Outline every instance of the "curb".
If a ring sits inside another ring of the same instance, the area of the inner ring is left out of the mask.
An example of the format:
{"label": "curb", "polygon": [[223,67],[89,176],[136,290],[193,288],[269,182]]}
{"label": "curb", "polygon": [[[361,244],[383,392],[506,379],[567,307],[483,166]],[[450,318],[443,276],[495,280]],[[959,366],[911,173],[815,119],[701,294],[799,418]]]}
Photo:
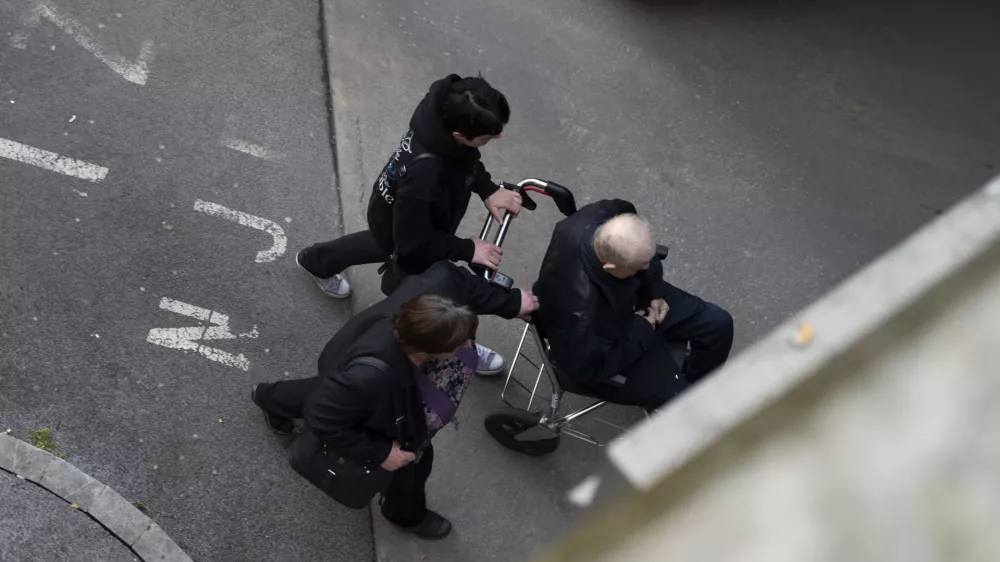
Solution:
{"label": "curb", "polygon": [[141,560],[151,562],[192,562],[191,558],[153,521],[110,487],[96,480],[60,458],[4,433],[0,433],[0,468],[43,488],[84,512],[104,527],[135,553]]}
{"label": "curb", "polygon": [[[360,197],[349,197],[347,192],[351,186],[368,186],[364,176],[360,132],[353,135],[355,128],[360,128],[360,122],[354,122],[348,117],[350,105],[344,97],[344,85],[338,72],[333,41],[333,25],[336,7],[333,0],[321,0],[321,36],[323,41],[325,70],[330,108],[330,125],[335,161],[335,182],[334,189],[340,205],[341,222],[344,235],[367,229],[366,201],[367,189],[362,188]],[[354,293],[349,301],[352,315],[373,303],[368,300],[374,296],[376,302],[381,299],[380,278],[376,275],[366,274],[355,269],[345,272],[354,287]],[[387,524],[378,514],[376,497],[369,507],[369,520],[371,525],[373,548],[373,561],[384,562],[389,559],[379,547],[387,541]],[[372,292],[358,291],[366,285],[374,288]]]}
{"label": "curb", "polygon": [[[338,59],[333,41],[333,24],[337,2],[330,0],[321,0],[321,37],[323,42],[325,71],[329,98],[330,129],[333,142],[335,182],[334,190],[338,199],[343,235],[368,229],[367,220],[367,198],[373,178],[367,178],[364,169],[360,132],[355,135],[354,130],[360,128],[360,122],[350,119],[350,104],[345,97],[346,86],[341,80],[341,73],[337,72]],[[380,288],[380,275],[362,273],[356,268],[349,268],[345,273],[354,288],[354,293],[349,301],[353,314],[384,298]],[[360,189],[359,197],[354,197],[353,189]]]}

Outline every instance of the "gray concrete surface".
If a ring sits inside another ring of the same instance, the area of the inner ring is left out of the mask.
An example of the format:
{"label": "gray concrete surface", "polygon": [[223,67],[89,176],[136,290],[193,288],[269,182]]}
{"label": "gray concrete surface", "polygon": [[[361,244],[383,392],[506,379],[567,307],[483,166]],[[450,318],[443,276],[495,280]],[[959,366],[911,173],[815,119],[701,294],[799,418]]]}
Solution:
{"label": "gray concrete surface", "polygon": [[[575,0],[489,2],[448,0],[442,2],[325,0],[326,17],[345,223],[349,230],[362,228],[369,187],[427,84],[446,73],[482,73],[510,97],[513,117],[503,139],[485,148],[485,162],[498,178],[547,177],[571,187],[581,203],[608,197],[628,197],[660,228],[661,241],[671,247],[667,278],[733,311],[740,350],[981,184],[994,173],[1000,151],[1000,106],[995,102],[1000,80],[990,58],[997,50],[995,8],[972,4],[824,2],[623,2]],[[522,458],[499,448],[480,427],[483,415],[500,404],[497,382],[481,380],[469,390],[460,414],[460,429],[442,434],[430,490],[432,505],[455,521],[455,536],[436,544],[416,543],[374,519],[379,560],[517,560],[563,533],[575,516],[562,497],[595,466],[600,451],[569,440],[549,459]],[[503,270],[523,284],[532,281],[557,212],[542,202],[542,210],[518,220],[506,245]],[[517,325],[488,322],[485,337],[508,354],[516,347]],[[378,296],[372,267],[351,273],[367,287],[358,298],[367,303]],[[638,419],[630,411],[610,411],[605,416],[619,422]],[[464,232],[476,233],[484,215],[471,213]]]}
{"label": "gray concrete surface", "polygon": [[0,531],[0,562],[134,562],[137,558],[132,551],[85,514],[40,487],[0,470]]}
{"label": "gray concrete surface", "polygon": [[[325,299],[294,265],[295,249],[336,235],[340,229],[323,70],[318,3],[219,2],[215,3],[52,1],[59,12],[89,29],[95,48],[107,59],[134,60],[147,40],[154,45],[145,86],[126,81],[51,20],[25,24],[37,3],[21,0],[0,1],[0,137],[106,167],[107,179],[92,183],[0,157],[0,429],[52,428],[57,445],[72,464],[118,491],[126,501],[143,501],[150,515],[193,559],[214,561],[367,560],[372,554],[368,514],[338,508],[288,469],[281,441],[267,431],[248,397],[254,381],[313,375],[318,352],[349,312],[349,305]],[[159,309],[163,296],[228,315],[233,335],[258,331],[258,337],[204,342],[224,352],[244,355],[251,365],[247,371],[146,342],[150,329],[199,325],[197,320]],[[269,235],[192,209],[199,199],[275,221],[288,237],[288,251],[272,263],[254,263],[255,253],[272,245]],[[220,145],[227,138],[265,147],[274,159],[262,159]],[[43,519],[23,524],[44,529]],[[22,49],[12,43],[23,32]]]}

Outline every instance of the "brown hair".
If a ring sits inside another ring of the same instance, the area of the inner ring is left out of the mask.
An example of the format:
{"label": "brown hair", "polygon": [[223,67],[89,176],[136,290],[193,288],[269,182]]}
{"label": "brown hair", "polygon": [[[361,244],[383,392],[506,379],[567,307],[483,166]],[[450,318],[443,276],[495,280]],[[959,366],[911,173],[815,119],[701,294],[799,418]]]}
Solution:
{"label": "brown hair", "polygon": [[406,350],[434,354],[453,352],[462,346],[465,341],[474,337],[478,326],[478,316],[467,307],[458,305],[448,297],[432,294],[421,294],[404,303],[394,315],[393,322],[397,340]]}

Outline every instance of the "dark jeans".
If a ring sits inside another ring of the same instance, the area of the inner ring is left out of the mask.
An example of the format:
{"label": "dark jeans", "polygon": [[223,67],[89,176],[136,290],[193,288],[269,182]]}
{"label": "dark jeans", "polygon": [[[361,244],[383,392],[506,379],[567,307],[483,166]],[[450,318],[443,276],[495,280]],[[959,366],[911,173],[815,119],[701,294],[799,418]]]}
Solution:
{"label": "dark jeans", "polygon": [[[304,249],[301,253],[299,263],[311,274],[320,278],[329,278],[341,273],[350,266],[385,263],[389,258],[379,247],[370,231],[366,230],[350,234],[328,242],[318,243]],[[393,263],[382,275],[382,292],[387,296],[398,287],[402,274]]]}
{"label": "dark jeans", "polygon": [[[408,527],[422,523],[427,513],[425,487],[433,466],[433,448],[429,444],[424,450],[419,462],[407,465],[393,473],[393,478],[383,497],[381,510],[386,519],[400,526]],[[302,410],[308,396],[319,385],[319,376],[259,385],[256,394],[257,402],[262,408],[275,415],[291,419],[301,419],[303,415]]]}
{"label": "dark jeans", "polygon": [[[666,297],[669,309],[666,319],[655,328],[660,337],[643,356],[624,373],[625,383],[602,382],[587,389],[593,396],[615,403],[638,406],[651,410],[658,409],[727,361],[732,346],[734,333],[732,316],[725,310],[671,285]],[[690,344],[690,358],[686,372],[681,373],[681,366],[676,363],[668,347],[668,342],[686,342]]]}

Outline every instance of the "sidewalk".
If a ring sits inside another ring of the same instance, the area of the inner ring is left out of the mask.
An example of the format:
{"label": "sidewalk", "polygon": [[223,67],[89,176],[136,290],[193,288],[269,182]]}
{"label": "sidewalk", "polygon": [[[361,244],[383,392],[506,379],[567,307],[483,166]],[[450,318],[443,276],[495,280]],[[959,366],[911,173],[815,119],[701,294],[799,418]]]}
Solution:
{"label": "sidewalk", "polygon": [[58,561],[128,562],[132,561],[191,562],[190,558],[151,520],[136,507],[110,488],[88,476],[60,458],[4,433],[0,433],[0,523],[0,560],[13,562]]}
{"label": "sidewalk", "polygon": [[[428,486],[429,505],[454,523],[454,534],[439,542],[420,541],[390,526],[374,508],[372,516],[377,560],[381,562],[455,561],[506,562],[525,559],[535,550],[555,540],[570,528],[577,511],[566,502],[566,493],[588,476],[600,459],[602,449],[565,437],[558,451],[545,458],[526,457],[502,448],[484,431],[483,418],[503,405],[500,396],[504,378],[478,378],[468,391],[459,410],[457,424],[448,427],[435,437],[435,465]],[[422,63],[401,53],[391,30],[377,25],[374,4],[351,1],[324,1],[326,47],[333,101],[340,198],[347,233],[366,229],[365,210],[372,183],[391,146],[396,143],[416,103],[425,93],[430,77],[469,70],[470,66]],[[534,277],[539,262],[535,255],[542,250],[558,214],[546,201],[539,201],[539,210],[515,221],[502,270],[513,277],[517,286]],[[487,317],[483,319],[481,342],[503,353],[510,363],[524,324]],[[375,265],[348,270],[355,292],[355,311],[381,300]],[[486,215],[483,206],[472,200],[463,229],[465,237],[478,232]],[[601,416],[623,426],[639,419],[640,411],[610,406]],[[618,431],[587,419],[579,427],[606,440]],[[535,381],[529,367],[518,365],[519,379]],[[495,165],[495,156],[504,150],[490,146],[488,165]],[[548,401],[544,382],[539,388],[543,402]],[[527,395],[514,395],[516,402],[527,404]],[[520,251],[519,244],[529,244],[530,253]],[[506,173],[502,179],[513,179],[512,173]]]}

